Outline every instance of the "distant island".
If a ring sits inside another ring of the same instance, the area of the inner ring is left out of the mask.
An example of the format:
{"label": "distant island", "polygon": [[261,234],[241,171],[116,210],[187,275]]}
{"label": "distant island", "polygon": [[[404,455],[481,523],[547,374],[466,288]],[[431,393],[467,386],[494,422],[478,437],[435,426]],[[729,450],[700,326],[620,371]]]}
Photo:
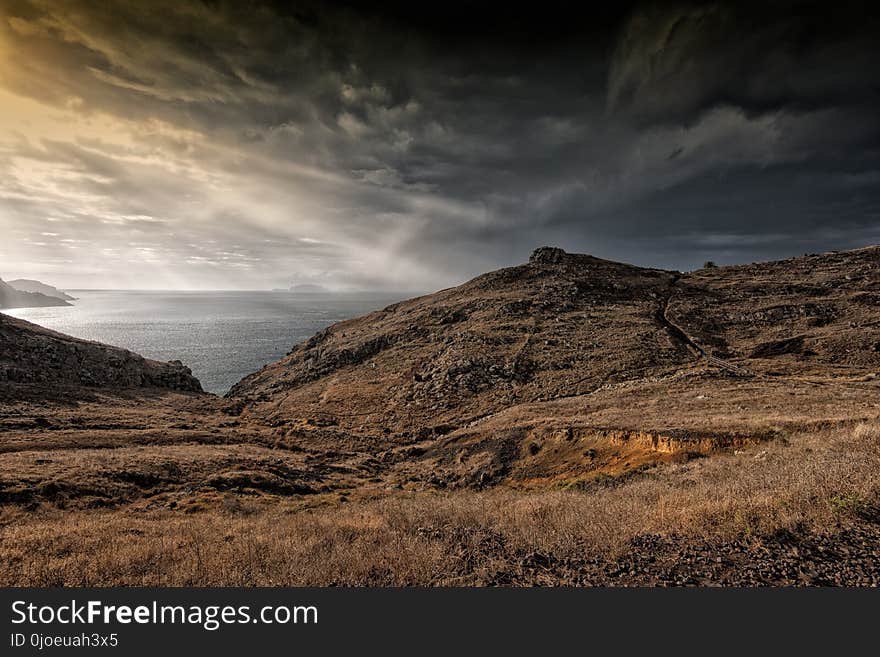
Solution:
{"label": "distant island", "polygon": [[316,284],[304,283],[306,284],[296,284],[292,285],[288,288],[272,288],[270,292],[277,293],[290,293],[317,294],[330,293],[331,291],[323,286]]}
{"label": "distant island", "polygon": [[306,293],[310,294],[319,293],[326,293],[330,291],[322,285],[309,283],[304,283],[300,284],[295,284],[289,287],[289,292],[294,293]]}
{"label": "distant island", "polygon": [[[0,279],[0,309],[41,307],[64,306],[71,306],[69,302],[72,298],[53,287],[34,281],[27,281],[19,280],[14,282],[29,286],[33,291],[19,288]],[[55,291],[51,294],[47,293]]]}

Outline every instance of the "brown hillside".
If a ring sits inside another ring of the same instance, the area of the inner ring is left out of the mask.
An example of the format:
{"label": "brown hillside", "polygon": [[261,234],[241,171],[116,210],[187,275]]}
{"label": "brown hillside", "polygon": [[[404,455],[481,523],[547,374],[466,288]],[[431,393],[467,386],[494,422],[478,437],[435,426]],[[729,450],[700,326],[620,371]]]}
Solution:
{"label": "brown hillside", "polygon": [[[880,250],[876,247],[744,266],[705,269],[689,274],[640,268],[545,247],[536,251],[528,264],[488,273],[458,287],[397,304],[366,316],[335,325],[297,347],[284,359],[242,380],[228,395],[248,418],[298,442],[332,433],[369,440],[392,451],[384,458],[403,463],[401,477],[411,479],[429,463],[429,480],[444,485],[485,485],[502,481],[536,482],[622,472],[682,453],[703,453],[755,443],[774,436],[783,417],[787,426],[818,420],[845,420],[855,413],[875,413],[880,361]],[[413,467],[413,453],[429,461]]]}
{"label": "brown hillside", "polygon": [[455,428],[514,404],[590,392],[604,384],[681,365],[693,359],[685,342],[676,338],[658,317],[675,288],[676,274],[600,260],[586,255],[569,255],[555,249],[538,249],[529,264],[488,273],[458,287],[396,304],[377,312],[333,326],[292,350],[288,357],[242,380],[228,395],[249,402],[257,412],[288,415],[295,408],[327,418],[355,431],[364,421],[400,436],[421,432],[427,427]]}

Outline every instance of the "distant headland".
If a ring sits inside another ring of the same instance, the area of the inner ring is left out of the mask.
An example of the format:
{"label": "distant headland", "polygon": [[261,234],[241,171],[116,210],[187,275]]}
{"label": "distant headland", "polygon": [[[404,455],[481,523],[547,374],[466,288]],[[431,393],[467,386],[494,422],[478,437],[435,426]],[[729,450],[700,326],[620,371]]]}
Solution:
{"label": "distant headland", "polygon": [[0,309],[64,306],[69,306],[74,298],[52,286],[34,280],[22,279],[6,282],[0,279]]}

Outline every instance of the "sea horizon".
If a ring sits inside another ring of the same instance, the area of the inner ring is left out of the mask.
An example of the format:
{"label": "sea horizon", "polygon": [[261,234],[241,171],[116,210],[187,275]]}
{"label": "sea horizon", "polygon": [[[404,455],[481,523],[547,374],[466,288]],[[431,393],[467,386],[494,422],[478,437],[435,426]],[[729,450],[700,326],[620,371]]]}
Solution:
{"label": "sea horizon", "polygon": [[425,290],[416,290],[408,291],[377,289],[339,290],[330,289],[309,291],[289,290],[281,288],[204,288],[120,288],[104,287],[98,288],[76,287],[55,287],[62,292],[134,292],[138,293],[145,292],[168,293],[230,293],[253,292],[305,295],[361,295],[370,294],[393,295],[401,294],[413,296],[423,295],[432,292]]}

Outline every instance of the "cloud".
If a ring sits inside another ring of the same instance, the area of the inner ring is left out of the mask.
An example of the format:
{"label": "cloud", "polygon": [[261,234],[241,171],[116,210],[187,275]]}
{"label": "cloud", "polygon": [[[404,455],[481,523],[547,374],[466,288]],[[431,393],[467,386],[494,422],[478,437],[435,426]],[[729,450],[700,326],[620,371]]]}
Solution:
{"label": "cloud", "polygon": [[338,286],[436,289],[500,265],[524,261],[532,248],[545,242],[645,264],[686,267],[705,260],[746,259],[859,244],[877,238],[880,115],[875,81],[877,23],[852,4],[757,7],[735,3],[617,6],[574,16],[567,10],[518,13],[432,8],[429,21],[402,2],[380,11],[366,3],[253,4],[160,0],[155,3],[105,3],[16,0],[0,9],[0,227],[13,243],[3,249],[6,275],[64,273],[69,285],[191,287],[283,287],[298,279]]}
{"label": "cloud", "polygon": [[806,110],[846,104],[878,101],[873,72],[880,64],[880,54],[872,44],[876,42],[878,22],[864,3],[841,2],[832,8],[823,3],[770,3],[759,9],[748,3],[674,3],[649,5],[634,12],[624,26],[609,69],[608,112],[624,112],[643,122],[692,120],[702,110],[724,104],[733,105],[753,114],[783,109]]}

